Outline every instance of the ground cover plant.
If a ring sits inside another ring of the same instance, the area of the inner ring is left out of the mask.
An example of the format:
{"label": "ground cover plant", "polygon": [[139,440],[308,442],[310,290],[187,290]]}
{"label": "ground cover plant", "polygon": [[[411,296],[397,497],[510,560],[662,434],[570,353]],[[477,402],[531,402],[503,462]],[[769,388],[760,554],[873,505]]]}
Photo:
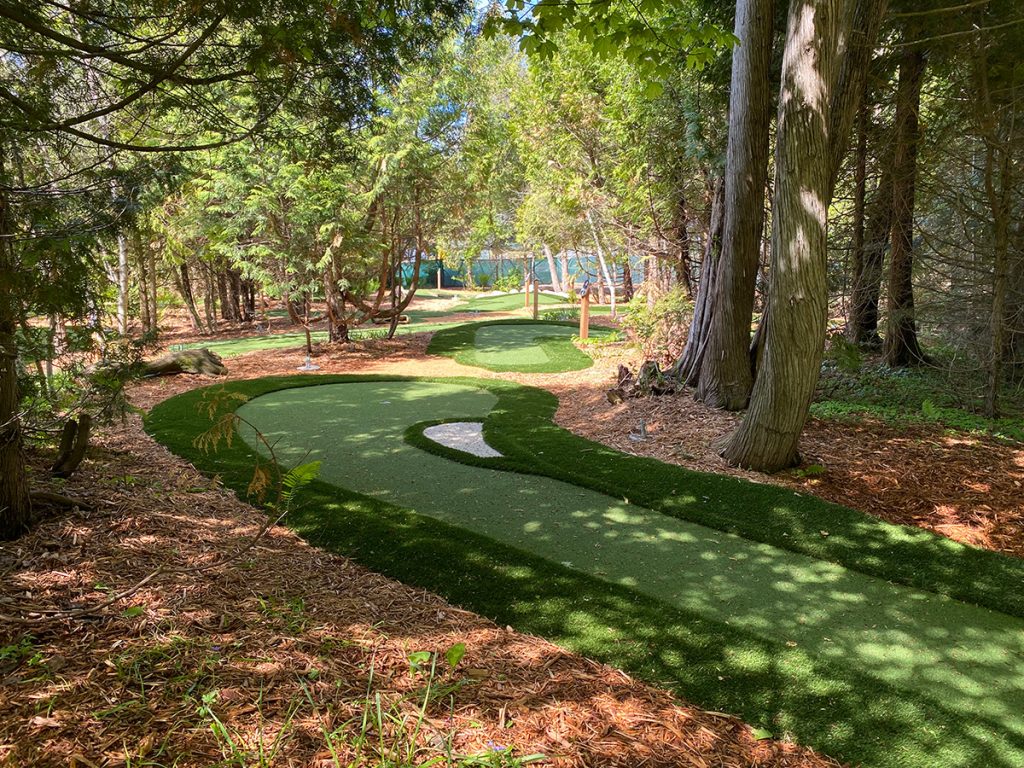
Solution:
{"label": "ground cover plant", "polygon": [[[753,541],[774,537],[779,550],[811,552],[859,571],[941,592],[961,590],[961,598],[981,605],[1020,577],[1018,563],[917,532],[879,524],[853,512],[780,490],[778,496],[742,495],[744,483],[667,467],[659,478],[653,462],[625,457],[546,425],[552,403],[547,393],[500,383],[457,382],[454,388],[477,387],[476,402],[464,392],[431,395],[430,388],[454,385],[434,382],[422,390],[375,380],[327,377],[325,381],[272,379],[228,385],[249,395],[288,390],[263,400],[271,432],[287,423],[284,448],[304,452],[325,435],[331,445],[345,446],[344,434],[358,446],[338,466],[356,465],[351,475],[326,476],[312,488],[310,506],[288,523],[317,543],[349,552],[371,566],[434,590],[503,621],[514,619],[525,627],[638,672],[671,680],[676,690],[709,706],[720,706],[842,756],[876,765],[971,765],[978,759],[1009,766],[1020,748],[1010,692],[987,696],[984,705],[961,684],[961,698],[937,703],[935,687],[947,693],[958,685],[943,678],[962,662],[1005,675],[1003,686],[1018,678],[993,645],[981,638],[1001,635],[965,617],[957,621],[964,634],[986,650],[969,662],[945,630],[934,634],[936,659],[910,644],[904,656],[883,653],[866,634],[857,664],[841,653],[844,612],[866,602],[891,644],[901,644],[899,600],[876,597],[862,584],[851,588],[846,606],[841,588],[807,614],[795,604],[782,638],[763,631],[771,620],[744,622],[692,603],[701,590],[683,590],[682,604],[665,597],[665,584],[651,587],[643,573],[633,582],[608,576],[616,558],[587,570],[593,540],[565,561],[557,554],[573,530],[545,531],[542,519],[531,537],[509,538],[472,523],[473,514],[486,517],[487,504],[468,514],[464,499],[451,507],[451,488],[505,487],[494,473],[506,474],[521,502],[489,504],[497,519],[546,502],[565,502],[563,484],[536,489],[497,467],[574,480],[567,488],[589,485],[554,467],[549,455],[581,455],[577,470],[597,477],[590,487],[616,477],[619,494],[654,510],[659,492],[664,495],[660,513],[740,531]],[[425,409],[435,416],[484,417],[489,441],[509,458],[449,461],[395,478],[400,488],[359,487],[354,478],[368,476],[360,452],[384,462],[383,475],[395,477],[384,456],[429,461],[395,437],[407,431],[418,446],[414,421]],[[156,407],[148,423],[159,438],[242,490],[253,456],[243,444],[203,457],[190,442],[204,428],[194,409],[203,396],[194,392]],[[417,515],[424,484],[443,487],[449,517],[435,509]],[[822,652],[806,634],[836,624],[833,653]],[[749,557],[708,543],[705,558],[717,551],[727,570]],[[327,381],[371,388],[347,398],[338,387],[292,388]],[[471,467],[490,473],[486,485],[458,473]],[[539,557],[532,549],[546,536],[556,548]],[[261,412],[259,398],[243,408],[248,418]],[[302,409],[288,406],[312,397],[303,428]],[[572,521],[583,530],[597,521],[582,514]],[[982,612],[997,623],[1017,621],[1004,614]],[[618,515],[638,515],[639,510],[621,502]],[[744,518],[744,501],[761,500]],[[922,729],[916,719],[924,718],[939,730]],[[956,604],[938,598],[939,613]],[[671,570],[654,558],[652,572]],[[828,584],[833,578],[818,570],[817,578]],[[921,676],[919,662],[934,672]]]}
{"label": "ground cover plant", "polygon": [[[465,365],[484,368],[497,372],[546,373],[585,369],[592,365],[592,359],[571,342],[578,331],[578,323],[557,321],[511,320],[497,320],[464,324],[441,330],[432,337],[427,349],[428,353],[448,356]],[[599,339],[607,336],[612,332],[608,329],[594,327],[591,338]]]}
{"label": "ground cover plant", "polygon": [[950,376],[946,368],[956,369],[958,362],[935,360],[935,365],[914,369],[892,370],[875,359],[866,357],[855,347],[838,338],[831,346],[811,412],[817,417],[851,421],[863,417],[877,419],[893,425],[938,424],[958,432],[983,432],[1024,443],[1024,390],[1009,387],[1004,394],[1002,414],[996,419],[983,414],[985,381],[978,371],[966,370]]}

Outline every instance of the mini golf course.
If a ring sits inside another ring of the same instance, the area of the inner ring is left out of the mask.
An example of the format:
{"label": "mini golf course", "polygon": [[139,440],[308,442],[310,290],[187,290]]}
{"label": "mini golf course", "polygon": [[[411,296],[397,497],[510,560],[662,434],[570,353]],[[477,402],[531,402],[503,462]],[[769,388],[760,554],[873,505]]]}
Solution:
{"label": "mini golf course", "polygon": [[[1021,766],[1024,757],[1024,563],[787,491],[628,456],[570,434],[550,422],[558,402],[547,392],[506,382],[297,375],[240,382],[190,392],[160,403],[147,417],[147,427],[158,439],[240,492],[246,490],[258,452],[254,428],[270,439],[283,464],[320,460],[321,476],[304,490],[287,523],[306,538],[408,583],[432,590],[463,606],[625,669],[706,708],[725,711],[847,761],[884,767]],[[442,446],[423,435],[428,427],[447,421],[482,421],[484,438],[501,456],[482,457]],[[242,439],[209,454],[198,451],[193,442],[210,424],[237,409]]]}
{"label": "mini golf course", "polygon": [[[520,320],[496,320],[464,324],[440,330],[432,338],[427,349],[428,354],[446,355],[465,365],[501,372],[547,373],[580,370],[590,367],[593,363],[592,359],[572,343],[572,338],[579,332],[578,324],[571,322]],[[613,330],[594,326],[590,334],[595,338],[607,337]]]}
{"label": "mini golf course", "polygon": [[[232,357],[262,350],[285,349],[305,346],[306,340],[304,331],[246,336],[237,338],[203,342],[198,342],[177,346],[173,349],[207,348],[223,357]],[[459,323],[411,323],[399,325],[396,329],[396,335],[404,335],[437,331],[459,325]],[[360,327],[351,332],[352,339],[356,341],[377,335],[382,335],[386,333],[388,325]],[[314,331],[311,336],[314,343],[327,341],[327,333],[323,331]]]}

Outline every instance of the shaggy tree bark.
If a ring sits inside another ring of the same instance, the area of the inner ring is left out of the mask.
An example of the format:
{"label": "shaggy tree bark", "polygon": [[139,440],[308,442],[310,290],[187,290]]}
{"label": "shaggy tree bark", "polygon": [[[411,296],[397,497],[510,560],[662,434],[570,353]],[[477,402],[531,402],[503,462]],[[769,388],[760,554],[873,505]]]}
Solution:
{"label": "shaggy tree bark", "polygon": [[[15,283],[16,267],[13,245],[13,221],[7,198],[0,191],[0,539],[12,539],[21,534],[30,524],[32,517],[32,508],[26,471],[19,406],[19,395],[17,373],[17,350],[15,336],[19,312],[17,290]],[[0,155],[0,179],[5,177],[3,159]]]}
{"label": "shaggy tree bark", "polygon": [[764,193],[767,182],[769,125],[772,104],[769,82],[773,36],[774,0],[737,0],[735,33],[740,42],[733,52],[729,113],[729,125],[724,194],[724,214],[720,261],[711,304],[711,321],[697,388],[697,397],[713,407],[737,410],[747,406],[753,381],[749,354],[751,321],[764,217]]}
{"label": "shaggy tree bark", "polygon": [[772,472],[795,464],[798,441],[808,413],[820,367],[827,316],[826,226],[831,184],[830,137],[830,109],[837,77],[837,52],[842,0],[792,0],[789,10],[778,111],[775,161],[776,177],[772,233],[771,280],[768,297],[768,314],[763,355],[747,415],[721,453],[732,464]]}
{"label": "shaggy tree bark", "polygon": [[719,257],[724,205],[724,184],[718,180],[711,193],[711,204],[710,221],[707,236],[705,241],[693,318],[688,332],[687,341],[682,353],[672,370],[673,375],[688,386],[696,386],[706,348],[706,344],[711,323],[711,298],[714,294]]}
{"label": "shaggy tree bark", "polygon": [[921,87],[925,68],[925,58],[922,50],[914,46],[905,48],[901,58],[896,100],[895,133],[895,149],[893,165],[893,211],[892,244],[889,270],[886,338],[884,344],[886,363],[893,368],[928,363],[918,341],[912,277],[913,273],[913,238],[917,153],[919,138],[919,115]]}

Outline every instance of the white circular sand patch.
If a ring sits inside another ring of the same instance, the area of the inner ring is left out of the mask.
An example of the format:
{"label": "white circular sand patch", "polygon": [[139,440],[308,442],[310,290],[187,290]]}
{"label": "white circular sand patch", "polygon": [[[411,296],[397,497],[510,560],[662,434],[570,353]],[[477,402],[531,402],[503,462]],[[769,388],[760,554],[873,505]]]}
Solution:
{"label": "white circular sand patch", "polygon": [[503,455],[486,443],[482,430],[483,425],[479,422],[450,422],[428,427],[423,432],[424,436],[441,445],[480,457],[502,457]]}

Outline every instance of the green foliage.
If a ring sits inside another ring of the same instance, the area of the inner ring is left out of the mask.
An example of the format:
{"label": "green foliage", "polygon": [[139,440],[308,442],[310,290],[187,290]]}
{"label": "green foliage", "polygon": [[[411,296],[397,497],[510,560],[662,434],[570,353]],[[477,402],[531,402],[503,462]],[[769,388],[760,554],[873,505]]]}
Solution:
{"label": "green foliage", "polygon": [[494,282],[494,289],[499,291],[508,292],[513,292],[521,290],[523,286],[523,276],[520,271],[515,269],[499,277]]}
{"label": "green foliage", "polygon": [[677,351],[677,347],[683,339],[683,330],[686,326],[692,313],[692,303],[681,288],[677,287],[657,298],[652,307],[644,295],[638,294],[626,306],[621,321],[622,327],[633,333],[648,359],[672,358]]}
{"label": "green foliage", "polygon": [[849,341],[844,334],[838,332],[830,335],[827,341],[826,347],[827,351],[826,360],[834,364],[838,370],[848,374],[858,374],[863,366],[863,355],[859,346]]}
{"label": "green foliage", "polygon": [[540,313],[539,318],[544,321],[552,322],[565,321],[579,321],[581,309],[578,306],[570,307],[544,311]]}
{"label": "green foliage", "polygon": [[651,85],[649,92],[654,95],[660,93],[659,82],[668,78],[681,58],[689,69],[701,69],[714,57],[718,49],[733,45],[736,41],[733,35],[700,17],[699,12],[692,3],[661,0],[643,0],[637,3],[618,2],[580,3],[543,3],[529,5],[522,0],[505,0],[505,14],[490,16],[488,34],[502,33],[519,36],[522,52],[549,61],[559,52],[565,33],[571,30],[599,57],[621,56],[638,68]]}
{"label": "green foliage", "polygon": [[987,434],[1024,443],[1024,402],[1012,396],[1005,397],[1004,408],[1009,415],[993,420],[979,414],[984,383],[978,372],[953,378],[939,368],[891,369],[881,364],[862,364],[858,367],[842,366],[831,355],[823,366],[817,401],[811,405],[811,413],[819,418],[854,422],[863,417],[876,419],[895,426],[911,426],[921,424],[935,424],[957,432]]}

